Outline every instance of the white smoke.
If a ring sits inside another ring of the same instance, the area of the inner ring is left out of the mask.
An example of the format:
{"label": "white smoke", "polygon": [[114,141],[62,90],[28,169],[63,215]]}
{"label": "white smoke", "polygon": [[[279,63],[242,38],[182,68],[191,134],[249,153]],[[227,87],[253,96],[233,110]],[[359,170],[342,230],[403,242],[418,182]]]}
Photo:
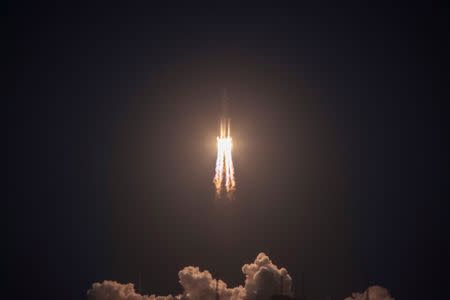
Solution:
{"label": "white smoke", "polygon": [[246,277],[245,284],[246,297],[241,299],[269,299],[274,294],[279,293],[282,289],[282,294],[291,295],[292,279],[285,268],[278,269],[277,265],[274,265],[268,256],[263,253],[260,253],[252,264],[246,264],[241,268]]}
{"label": "white smoke", "polygon": [[242,300],[269,299],[274,294],[279,293],[281,289],[284,295],[291,295],[292,279],[285,268],[279,269],[270,259],[266,254],[260,253],[253,263],[244,265],[241,270],[245,276],[245,286],[240,286],[232,288],[228,288],[226,283],[222,280],[214,279],[209,271],[200,271],[198,267],[187,266],[179,272],[179,281],[183,289],[183,294],[175,296],[169,295],[170,296],[141,295],[135,292],[133,283],[123,284],[113,281],[104,281],[101,283],[94,283],[87,293],[88,299],[93,300],[195,300],[199,299],[206,300],[215,300],[217,290],[220,300]]}
{"label": "white smoke", "polygon": [[226,283],[220,280],[213,279],[211,273],[207,271],[200,271],[198,267],[194,267],[190,266],[185,268],[179,272],[180,283],[184,291],[183,295],[180,295],[180,299],[211,299],[211,300],[215,299],[216,288],[221,300],[234,300],[243,299],[245,292],[244,288],[241,286],[233,288],[228,288]]}
{"label": "white smoke", "polygon": [[[179,278],[179,282],[183,289],[183,294],[175,296],[170,295],[166,296],[142,295],[136,293],[133,283],[123,284],[113,281],[104,281],[101,283],[94,283],[87,293],[89,300],[200,300],[215,300],[217,291],[220,300],[268,300],[272,295],[280,293],[291,296],[292,294],[292,279],[285,268],[279,268],[273,264],[269,257],[265,253],[260,253],[253,263],[246,264],[242,267],[242,271],[245,276],[245,285],[232,288],[229,288],[224,281],[213,278],[212,274],[208,270],[202,271],[197,267],[189,266],[182,269],[178,274]],[[390,295],[387,289],[380,286],[372,286],[362,293],[353,293],[351,297],[348,297],[344,300],[395,300]]]}
{"label": "white smoke", "polygon": [[91,289],[87,291],[88,299],[115,300],[172,300],[179,299],[178,297],[174,297],[170,295],[162,297],[153,295],[149,295],[151,296],[137,294],[134,289],[134,285],[131,283],[125,284],[121,284],[117,282],[113,281],[106,281],[106,280],[101,283],[94,283]]}
{"label": "white smoke", "polygon": [[365,292],[361,293],[353,293],[351,297],[348,297],[344,300],[394,300],[389,293],[388,290],[380,286],[370,286]]}

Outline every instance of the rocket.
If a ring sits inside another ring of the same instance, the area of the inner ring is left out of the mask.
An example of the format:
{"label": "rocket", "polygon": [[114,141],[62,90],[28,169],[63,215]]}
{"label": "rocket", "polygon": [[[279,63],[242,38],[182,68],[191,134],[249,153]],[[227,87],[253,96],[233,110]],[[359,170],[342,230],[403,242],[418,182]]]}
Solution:
{"label": "rocket", "polygon": [[227,92],[225,89],[222,95],[222,106],[220,118],[220,138],[227,138],[231,136],[230,128],[231,126],[231,118],[229,117],[228,106],[228,99]]}
{"label": "rocket", "polygon": [[223,184],[229,198],[231,199],[236,186],[232,156],[232,141],[230,129],[231,121],[228,110],[228,98],[225,90],[222,97],[222,109],[220,117],[220,134],[217,138],[217,156],[215,174],[213,181],[216,188],[216,194],[219,199],[221,197],[222,185]]}

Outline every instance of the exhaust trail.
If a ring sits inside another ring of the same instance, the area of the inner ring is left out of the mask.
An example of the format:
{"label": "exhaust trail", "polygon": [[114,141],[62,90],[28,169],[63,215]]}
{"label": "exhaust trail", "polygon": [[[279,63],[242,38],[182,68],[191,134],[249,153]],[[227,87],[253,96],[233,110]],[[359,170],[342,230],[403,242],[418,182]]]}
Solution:
{"label": "exhaust trail", "polygon": [[215,175],[213,181],[216,191],[216,195],[219,199],[224,192],[228,198],[232,198],[233,193],[236,189],[236,184],[234,166],[232,156],[232,148],[233,146],[231,134],[231,119],[226,116],[226,99],[224,96],[224,108],[223,115],[220,119],[220,134],[217,138],[217,155],[215,171]]}

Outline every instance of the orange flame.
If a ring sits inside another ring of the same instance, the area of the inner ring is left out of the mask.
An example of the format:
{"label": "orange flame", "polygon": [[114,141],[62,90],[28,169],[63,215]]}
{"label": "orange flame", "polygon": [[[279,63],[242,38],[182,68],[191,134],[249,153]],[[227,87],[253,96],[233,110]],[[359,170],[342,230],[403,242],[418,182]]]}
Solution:
{"label": "orange flame", "polygon": [[216,162],[215,175],[213,180],[216,190],[216,195],[220,198],[223,186],[228,196],[231,197],[236,188],[233,160],[232,159],[232,139],[230,133],[230,119],[221,119],[220,124],[220,135],[217,139],[217,158]]}

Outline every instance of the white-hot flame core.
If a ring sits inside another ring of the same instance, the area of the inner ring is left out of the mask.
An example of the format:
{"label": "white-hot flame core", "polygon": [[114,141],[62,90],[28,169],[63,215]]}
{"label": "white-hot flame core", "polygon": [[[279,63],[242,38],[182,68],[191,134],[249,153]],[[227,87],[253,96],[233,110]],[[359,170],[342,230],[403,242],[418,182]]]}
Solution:
{"label": "white-hot flame core", "polygon": [[217,196],[220,197],[223,187],[229,196],[235,191],[236,187],[234,168],[232,157],[232,139],[230,135],[230,119],[226,119],[220,121],[220,135],[217,139],[217,158],[216,162],[215,175],[213,181],[215,185],[216,191]]}

